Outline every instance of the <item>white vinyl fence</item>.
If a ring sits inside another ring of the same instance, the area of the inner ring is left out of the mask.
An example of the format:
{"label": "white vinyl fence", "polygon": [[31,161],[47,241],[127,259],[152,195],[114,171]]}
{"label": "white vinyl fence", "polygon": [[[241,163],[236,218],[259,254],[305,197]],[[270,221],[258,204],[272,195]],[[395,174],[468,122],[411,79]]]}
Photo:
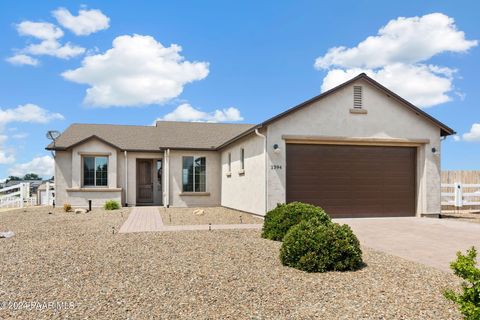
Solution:
{"label": "white vinyl fence", "polygon": [[451,184],[441,184],[442,190],[441,196],[442,198],[441,202],[442,206],[452,206],[456,208],[470,207],[475,206],[480,206],[480,184],[470,184],[455,183]]}
{"label": "white vinyl fence", "polygon": [[30,188],[29,183],[19,183],[19,184],[1,189],[0,190],[0,208],[20,208],[30,204]]}
{"label": "white vinyl fence", "polygon": [[45,190],[41,190],[39,193],[39,199],[38,204],[43,205],[53,205],[54,201],[55,193],[54,184],[47,181]]}

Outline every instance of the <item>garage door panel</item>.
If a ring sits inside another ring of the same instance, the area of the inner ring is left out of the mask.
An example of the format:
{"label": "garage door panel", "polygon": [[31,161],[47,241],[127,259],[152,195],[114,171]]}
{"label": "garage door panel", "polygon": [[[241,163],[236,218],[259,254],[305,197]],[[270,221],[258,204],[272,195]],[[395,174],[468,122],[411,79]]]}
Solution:
{"label": "garage door panel", "polygon": [[287,161],[286,168],[287,182],[286,186],[287,194],[287,202],[298,201],[306,202],[323,207],[329,214],[335,217],[355,217],[410,216],[415,214],[415,193],[416,149],[405,147],[349,146],[287,144]]}

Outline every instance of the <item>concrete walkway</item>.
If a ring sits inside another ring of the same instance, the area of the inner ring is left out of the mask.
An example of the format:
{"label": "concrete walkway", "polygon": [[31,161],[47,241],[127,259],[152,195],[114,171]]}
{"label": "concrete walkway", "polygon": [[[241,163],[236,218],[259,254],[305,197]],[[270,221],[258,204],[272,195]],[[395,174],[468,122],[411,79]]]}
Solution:
{"label": "concrete walkway", "polygon": [[201,230],[205,231],[210,230],[222,230],[245,229],[261,229],[263,224],[223,224],[201,225],[182,225],[168,226],[164,225],[160,214],[157,207],[134,207],[130,213],[127,219],[121,227],[119,233],[145,232],[158,231],[162,232],[185,231],[192,231]]}
{"label": "concrete walkway", "polygon": [[450,272],[449,263],[456,258],[456,252],[460,250],[464,252],[473,245],[480,250],[480,224],[447,219],[417,218],[368,218],[346,219],[335,219],[336,222],[349,224],[364,246],[437,268],[438,269]]}

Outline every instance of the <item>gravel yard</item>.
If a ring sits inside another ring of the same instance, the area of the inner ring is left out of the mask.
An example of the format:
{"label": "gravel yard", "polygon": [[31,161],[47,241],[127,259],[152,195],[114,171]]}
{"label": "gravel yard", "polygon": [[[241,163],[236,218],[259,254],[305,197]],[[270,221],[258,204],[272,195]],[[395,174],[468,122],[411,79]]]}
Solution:
{"label": "gravel yard", "polygon": [[458,280],[452,275],[398,258],[364,248],[364,259],[367,265],[358,272],[310,274],[281,266],[278,257],[279,243],[259,238],[259,231],[247,230],[112,234],[112,227],[118,228],[126,218],[126,211],[106,212],[99,210],[84,215],[67,214],[59,211],[50,216],[45,209],[29,209],[24,211],[0,213],[0,231],[11,230],[17,234],[11,239],[0,239],[0,302],[36,301],[41,302],[72,302],[74,307],[59,312],[51,309],[14,311],[8,308],[0,309],[0,318],[49,319],[75,319],[79,318],[110,319],[182,318],[187,319],[277,319],[312,318],[335,319],[461,319],[454,305],[443,298],[441,293],[444,288],[458,284]]}
{"label": "gravel yard", "polygon": [[[263,219],[250,214],[222,207],[207,207],[205,208],[159,208],[164,225],[185,225],[208,224],[210,223],[215,224],[263,224]],[[204,214],[198,215],[193,212],[197,210],[204,210]]]}

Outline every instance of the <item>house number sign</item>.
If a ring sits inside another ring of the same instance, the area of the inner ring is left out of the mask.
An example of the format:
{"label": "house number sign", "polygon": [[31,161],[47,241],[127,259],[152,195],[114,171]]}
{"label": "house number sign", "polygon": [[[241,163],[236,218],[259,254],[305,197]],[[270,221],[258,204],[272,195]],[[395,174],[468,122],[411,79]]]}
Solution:
{"label": "house number sign", "polygon": [[282,168],[282,166],[280,165],[271,165],[271,170],[281,170]]}

